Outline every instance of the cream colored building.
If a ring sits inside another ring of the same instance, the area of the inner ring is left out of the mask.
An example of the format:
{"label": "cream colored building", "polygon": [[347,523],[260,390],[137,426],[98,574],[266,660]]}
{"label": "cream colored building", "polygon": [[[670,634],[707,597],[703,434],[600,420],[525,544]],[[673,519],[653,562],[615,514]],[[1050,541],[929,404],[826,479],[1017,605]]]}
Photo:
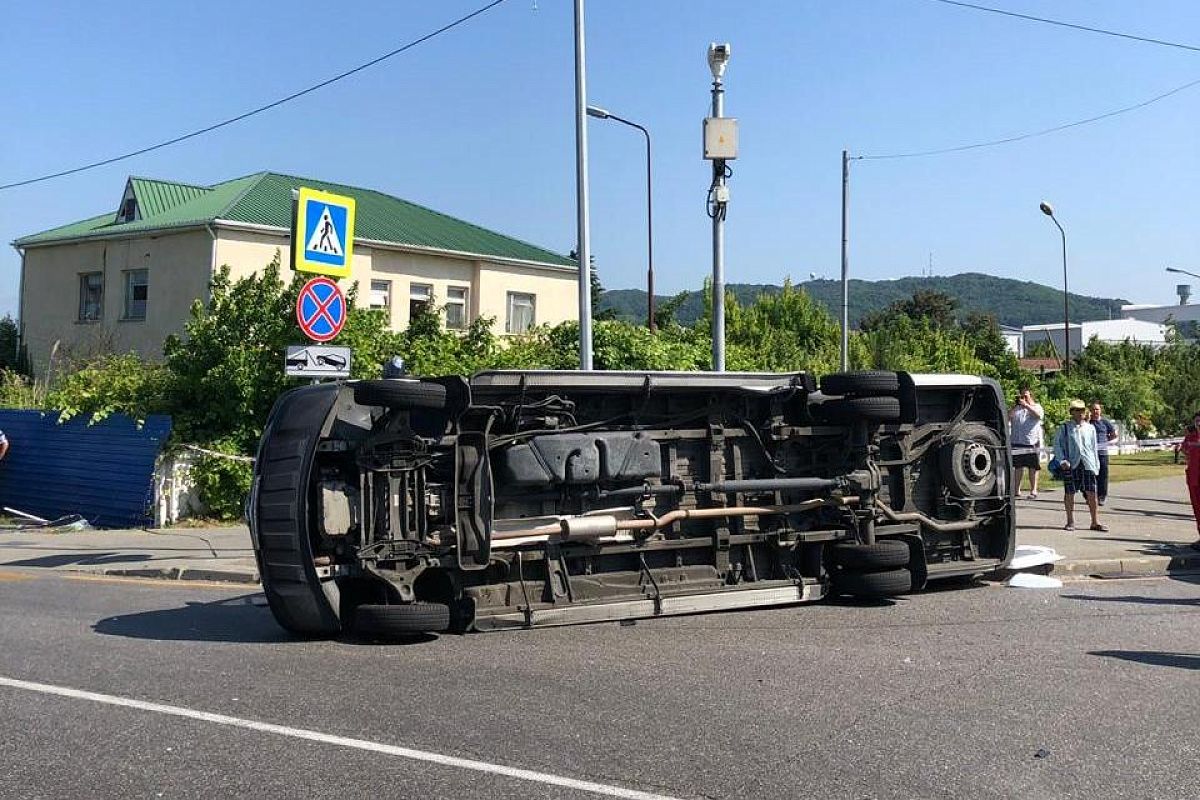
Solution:
{"label": "cream colored building", "polygon": [[345,290],[358,283],[358,304],[384,309],[395,329],[404,329],[418,304],[436,304],[447,328],[464,329],[479,316],[493,318],[496,333],[520,333],[534,326],[578,319],[578,275],[575,262],[567,257],[375,191],[269,173],[259,173],[208,187],[134,178],[128,180],[117,211],[19,239],[13,243],[22,255],[20,311],[21,334],[36,375],[44,375],[52,352],[73,356],[132,351],[156,359],[168,334],[181,332],[195,299],[206,299],[211,275],[225,264],[235,279],[261,270],[279,254],[287,271],[292,190],[303,186],[355,197],[357,216],[351,276],[338,281]]}

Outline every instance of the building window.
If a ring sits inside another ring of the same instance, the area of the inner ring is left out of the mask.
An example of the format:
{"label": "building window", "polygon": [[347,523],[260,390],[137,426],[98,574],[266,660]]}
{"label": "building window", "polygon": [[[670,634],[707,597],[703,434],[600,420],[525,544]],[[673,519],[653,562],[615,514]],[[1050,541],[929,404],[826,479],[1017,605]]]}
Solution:
{"label": "building window", "polygon": [[78,317],[79,321],[96,321],[102,319],[103,283],[103,274],[99,272],[83,273],[79,277],[80,288],[79,293],[79,308]]}
{"label": "building window", "polygon": [[467,327],[468,317],[467,307],[468,291],[467,287],[447,287],[447,299],[445,307],[447,329],[463,329]]}
{"label": "building window", "polygon": [[506,333],[524,333],[530,330],[536,323],[536,300],[535,295],[526,293],[508,292],[507,299],[507,310]]}
{"label": "building window", "polygon": [[425,284],[412,283],[410,286],[410,294],[409,317],[410,321],[430,309],[433,293],[431,285]]}
{"label": "building window", "polygon": [[390,312],[390,307],[391,281],[372,280],[370,286],[370,309],[381,309]]}
{"label": "building window", "polygon": [[124,201],[118,216],[118,222],[123,223],[131,222],[137,220],[138,216],[137,200],[133,197],[127,197]]}
{"label": "building window", "polygon": [[131,320],[141,320],[146,318],[148,291],[148,269],[143,269],[124,271],[125,284],[124,319]]}

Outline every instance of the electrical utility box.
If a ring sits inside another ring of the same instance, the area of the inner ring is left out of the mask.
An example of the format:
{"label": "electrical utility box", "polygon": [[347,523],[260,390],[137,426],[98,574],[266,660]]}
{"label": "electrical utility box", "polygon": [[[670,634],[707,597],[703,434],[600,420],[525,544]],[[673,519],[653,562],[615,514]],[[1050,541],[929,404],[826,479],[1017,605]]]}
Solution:
{"label": "electrical utility box", "polygon": [[704,159],[711,160],[733,160],[737,158],[738,140],[738,122],[736,118],[716,117],[708,117],[703,120]]}

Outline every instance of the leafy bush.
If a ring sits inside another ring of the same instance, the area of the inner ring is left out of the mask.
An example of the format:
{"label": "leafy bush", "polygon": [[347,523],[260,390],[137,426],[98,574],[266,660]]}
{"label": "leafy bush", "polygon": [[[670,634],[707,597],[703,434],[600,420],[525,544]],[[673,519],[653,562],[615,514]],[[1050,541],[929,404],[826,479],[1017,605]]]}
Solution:
{"label": "leafy bush", "polygon": [[840,325],[802,289],[794,288],[789,280],[778,294],[760,294],[752,305],[742,305],[732,293],[726,293],[726,309],[727,368],[734,370],[757,371],[807,371],[820,374],[837,370],[840,362]]}
{"label": "leafy bush", "polygon": [[62,377],[45,398],[45,408],[59,411],[61,422],[83,413],[90,415],[90,422],[96,422],[114,413],[125,414],[140,420],[153,413],[165,411],[165,401],[171,376],[163,366],[147,363],[134,353],[101,357]]}
{"label": "leafy bush", "polygon": [[976,357],[974,349],[962,333],[937,327],[927,319],[914,320],[904,315],[883,322],[878,328],[861,336],[868,360],[861,365],[867,368],[919,372],[943,372],[981,374],[985,373],[985,364]]}
{"label": "leafy bush", "polygon": [[18,409],[39,409],[45,406],[46,391],[44,386],[34,381],[26,375],[14,370],[0,368],[0,407]]}
{"label": "leafy bush", "polygon": [[205,441],[220,437],[236,443],[246,453],[252,448],[275,398],[288,386],[281,366],[287,344],[300,340],[293,314],[295,298],[279,278],[279,256],[260,274],[230,282],[228,267],[223,267],[213,278],[208,306],[198,299],[194,304],[183,336],[170,335],[164,345],[165,363],[172,377],[169,407],[175,418],[176,435],[184,441]]}
{"label": "leafy bush", "polygon": [[[191,468],[191,477],[198,496],[210,516],[224,521],[243,517],[244,503],[250,489],[252,478],[252,462],[206,454],[202,454]],[[241,455],[237,444],[229,439],[207,444],[207,449],[233,455]]]}

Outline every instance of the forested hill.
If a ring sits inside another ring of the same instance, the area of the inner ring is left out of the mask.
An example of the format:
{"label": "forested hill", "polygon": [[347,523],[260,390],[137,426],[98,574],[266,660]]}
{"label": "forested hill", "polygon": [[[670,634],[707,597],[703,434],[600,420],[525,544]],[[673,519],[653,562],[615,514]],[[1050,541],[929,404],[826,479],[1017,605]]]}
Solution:
{"label": "forested hill", "polygon": [[[1061,322],[1063,318],[1063,297],[1061,288],[978,273],[965,273],[951,276],[908,277],[887,281],[850,280],[849,284],[851,325],[856,327],[860,317],[910,297],[919,289],[944,293],[955,299],[961,314],[977,311],[994,314],[1000,324],[1018,327],[1023,325]],[[620,289],[603,291],[599,309],[612,309],[621,319],[644,322],[646,313],[646,292],[640,289]],[[1128,300],[1089,297],[1071,293],[1070,298],[1070,317],[1073,322],[1118,318],[1121,304]],[[798,285],[826,307],[834,318],[840,318],[841,284],[839,280],[812,280]],[[682,324],[691,324],[701,315],[704,294],[698,290],[689,294],[675,315]],[[751,303],[758,294],[778,292],[782,287],[768,284],[726,284],[742,303]],[[657,296],[657,303],[664,303],[669,297]]]}

